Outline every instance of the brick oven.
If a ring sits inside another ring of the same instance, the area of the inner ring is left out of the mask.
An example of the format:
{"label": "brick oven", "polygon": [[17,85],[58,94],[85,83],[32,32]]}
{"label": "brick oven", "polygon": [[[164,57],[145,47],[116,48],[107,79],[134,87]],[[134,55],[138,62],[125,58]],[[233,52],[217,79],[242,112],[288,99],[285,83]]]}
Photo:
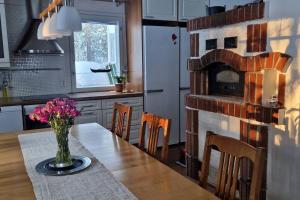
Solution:
{"label": "brick oven", "polygon": [[[232,10],[210,16],[193,19],[188,22],[188,29],[190,33],[191,49],[191,56],[188,62],[188,68],[190,72],[190,79],[191,93],[187,96],[185,105],[187,114],[186,135],[186,154],[187,176],[198,179],[206,131],[211,131],[239,139],[257,147],[263,147],[268,149],[268,135],[269,127],[283,123],[284,114],[286,73],[291,61],[291,57],[283,52],[277,52],[268,48],[268,28],[267,7],[264,2],[260,2],[240,6]],[[245,159],[242,163],[241,178],[240,184],[242,199],[246,198],[251,174],[251,165]],[[265,199],[267,186],[266,175],[266,166],[261,197]],[[213,158],[212,162],[219,159]]]}

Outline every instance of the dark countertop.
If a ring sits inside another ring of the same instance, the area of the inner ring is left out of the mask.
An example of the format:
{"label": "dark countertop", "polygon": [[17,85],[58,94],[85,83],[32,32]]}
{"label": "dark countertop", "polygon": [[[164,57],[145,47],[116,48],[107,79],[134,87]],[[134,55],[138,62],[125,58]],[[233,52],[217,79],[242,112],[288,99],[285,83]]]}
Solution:
{"label": "dark countertop", "polygon": [[27,105],[45,104],[47,101],[57,97],[66,97],[79,101],[92,100],[111,99],[116,98],[137,97],[141,97],[143,96],[143,92],[131,92],[129,93],[125,92],[121,93],[113,91],[110,91],[106,92],[94,92],[76,93],[61,95],[46,95],[36,96],[20,97],[16,97],[0,98],[0,107],[6,106]]}

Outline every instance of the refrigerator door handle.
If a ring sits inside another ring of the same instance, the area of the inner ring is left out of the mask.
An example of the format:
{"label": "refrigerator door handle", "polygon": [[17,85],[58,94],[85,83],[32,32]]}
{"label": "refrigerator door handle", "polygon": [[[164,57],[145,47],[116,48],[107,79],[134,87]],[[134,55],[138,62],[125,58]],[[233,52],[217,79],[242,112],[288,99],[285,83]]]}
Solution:
{"label": "refrigerator door handle", "polygon": [[180,87],[179,90],[182,91],[186,90],[190,90],[190,87]]}
{"label": "refrigerator door handle", "polygon": [[153,93],[161,93],[165,91],[162,89],[157,89],[155,90],[148,90],[144,91],[148,94]]}

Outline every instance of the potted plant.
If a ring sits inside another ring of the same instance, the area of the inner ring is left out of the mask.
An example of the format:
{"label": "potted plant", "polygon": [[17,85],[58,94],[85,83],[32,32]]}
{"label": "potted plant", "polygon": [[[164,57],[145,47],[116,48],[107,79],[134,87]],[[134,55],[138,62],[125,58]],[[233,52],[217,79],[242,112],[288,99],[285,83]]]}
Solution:
{"label": "potted plant", "polygon": [[54,131],[56,136],[57,144],[58,147],[55,159],[55,167],[59,168],[63,167],[67,167],[72,165],[72,158],[69,150],[68,141],[69,130],[74,122],[74,118],[80,115],[80,112],[76,108],[75,101],[68,99],[63,99],[57,98],[47,102],[45,106],[37,106],[31,114],[30,112],[30,119],[34,121],[38,121],[42,123],[48,123]]}
{"label": "potted plant", "polygon": [[123,92],[124,88],[124,84],[126,79],[126,77],[122,75],[118,76],[116,76],[114,77],[116,81],[115,86],[115,91],[118,92]]}

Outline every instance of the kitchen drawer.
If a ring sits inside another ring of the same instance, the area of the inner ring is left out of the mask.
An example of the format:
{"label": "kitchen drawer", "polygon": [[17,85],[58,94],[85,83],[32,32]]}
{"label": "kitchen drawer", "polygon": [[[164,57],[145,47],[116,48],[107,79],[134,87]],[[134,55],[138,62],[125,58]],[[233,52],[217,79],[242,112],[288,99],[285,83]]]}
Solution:
{"label": "kitchen drawer", "polygon": [[[139,107],[132,107],[133,111],[132,112],[131,122],[131,126],[135,125],[139,125],[141,120],[141,116],[143,111],[143,107],[141,106],[137,106]],[[113,109],[107,109],[109,110],[104,110],[102,111],[103,119],[103,124],[102,124],[105,128],[109,128],[110,129],[112,125],[112,121]]]}
{"label": "kitchen drawer", "polygon": [[77,102],[77,106],[76,104],[77,109],[83,112],[86,111],[92,111],[101,109],[101,101],[97,100],[93,101],[81,101]]}
{"label": "kitchen drawer", "polygon": [[78,124],[93,123],[97,123],[101,124],[102,122],[102,115],[101,110],[97,110],[91,111],[85,110],[87,111],[82,111],[80,116],[76,117],[74,121],[74,124]]}
{"label": "kitchen drawer", "polygon": [[22,111],[22,107],[20,106],[9,106],[5,107],[0,107],[0,113],[3,112],[1,113],[9,112],[13,112]]}
{"label": "kitchen drawer", "polygon": [[1,107],[0,116],[0,133],[12,132],[21,131],[23,130],[22,110],[22,107],[20,106],[11,106],[7,107]]}
{"label": "kitchen drawer", "polygon": [[109,109],[113,108],[113,106],[115,102],[125,104],[127,104],[131,106],[143,106],[143,97],[134,97],[132,98],[122,98],[112,99],[108,99],[102,100],[102,109]]}
{"label": "kitchen drawer", "polygon": [[138,143],[139,141],[139,137],[140,125],[136,125],[138,126],[131,126],[130,135],[130,143],[133,144]]}

